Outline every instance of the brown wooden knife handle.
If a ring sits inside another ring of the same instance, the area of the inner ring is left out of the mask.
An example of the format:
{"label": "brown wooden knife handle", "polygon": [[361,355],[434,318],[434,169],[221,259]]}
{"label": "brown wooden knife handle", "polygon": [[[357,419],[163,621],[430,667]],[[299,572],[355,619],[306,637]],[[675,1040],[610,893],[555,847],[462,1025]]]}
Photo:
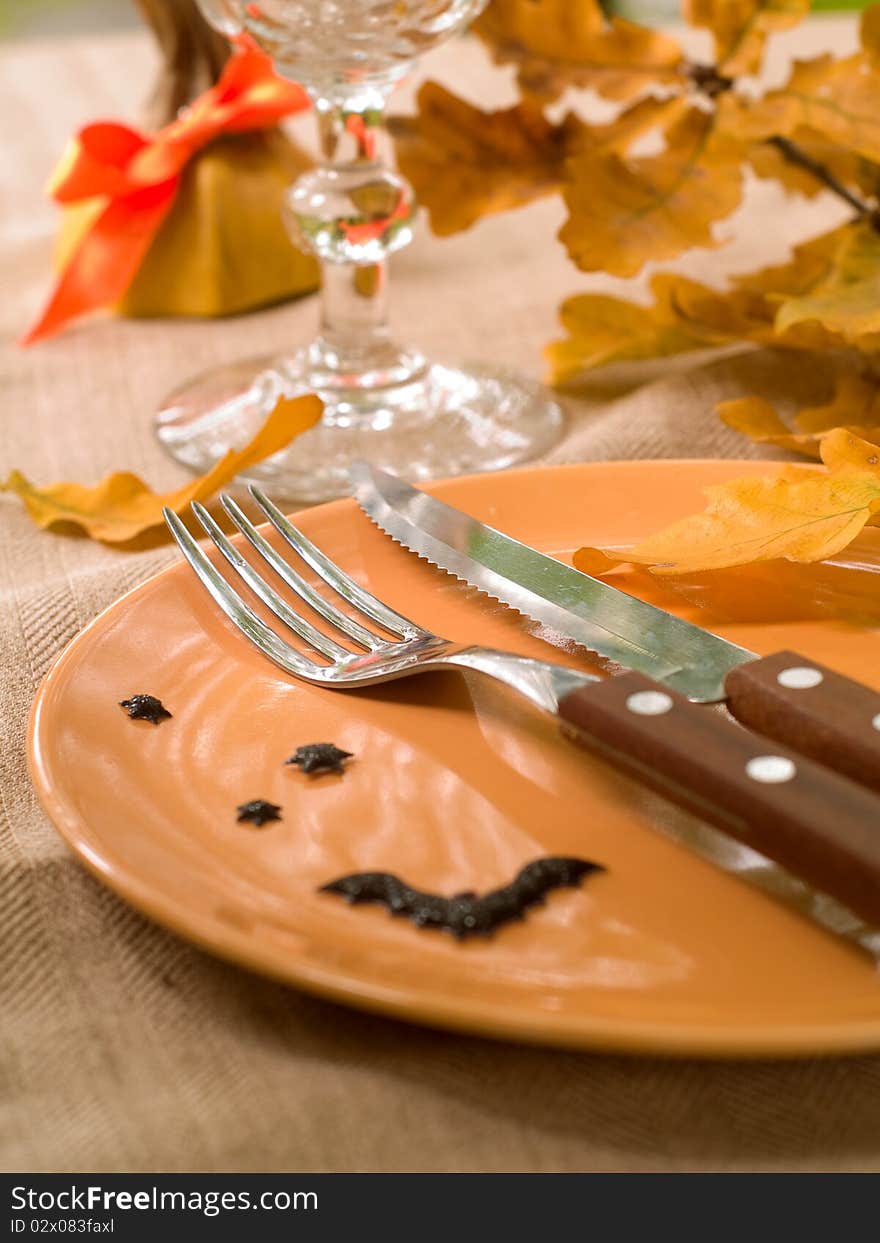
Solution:
{"label": "brown wooden knife handle", "polygon": [[880,791],[880,693],[793,652],[785,651],[735,667],[727,676],[725,683],[730,711],[743,724],[832,769]]}
{"label": "brown wooden knife handle", "polygon": [[559,704],[559,716],[577,731],[578,739],[630,774],[775,861],[816,888],[836,898],[868,921],[880,923],[880,798],[867,789],[747,729],[712,707],[696,704],[637,673],[616,676],[566,695]]}

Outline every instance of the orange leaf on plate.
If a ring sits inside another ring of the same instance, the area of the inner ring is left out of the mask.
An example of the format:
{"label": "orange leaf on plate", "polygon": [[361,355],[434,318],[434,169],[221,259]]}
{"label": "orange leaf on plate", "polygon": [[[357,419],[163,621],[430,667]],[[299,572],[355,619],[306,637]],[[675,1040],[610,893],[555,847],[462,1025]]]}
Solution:
{"label": "orange leaf on plate", "polygon": [[193,500],[205,500],[237,474],[278,452],[320,419],[323,407],[319,398],[310,394],[292,398],[282,398],[252,440],[239,450],[231,449],[204,475],[171,492],[160,494],[154,492],[136,475],[130,472],[114,472],[92,487],[67,481],[38,488],[16,469],[12,471],[0,490],[13,492],[19,496],[32,519],[43,529],[64,522],[75,524],[92,538],[113,543],[129,541],[144,531],[162,524],[162,509],[166,506],[179,513]]}
{"label": "orange leaf on plate", "polygon": [[880,450],[839,428],[822,441],[822,456],[827,468],[794,467],[771,476],[748,477],[706,488],[708,504],[704,512],[678,521],[631,548],[581,549],[575,554],[574,565],[591,574],[610,567],[623,562],[648,565],[660,576],[731,567],[781,558],[801,562],[817,562],[844,549],[880,511]]}
{"label": "orange leaf on plate", "polygon": [[880,450],[876,444],[868,442],[845,429],[841,428],[831,433],[822,441],[822,459],[832,472],[842,474],[848,472],[864,472],[880,483]]}

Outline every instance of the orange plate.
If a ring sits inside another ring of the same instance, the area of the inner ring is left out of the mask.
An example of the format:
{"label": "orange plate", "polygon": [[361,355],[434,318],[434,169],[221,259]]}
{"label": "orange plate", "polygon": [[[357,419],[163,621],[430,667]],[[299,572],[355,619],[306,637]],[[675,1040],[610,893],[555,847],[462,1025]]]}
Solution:
{"label": "orange plate", "polygon": [[[714,1056],[793,1055],[880,1047],[880,981],[869,956],[656,831],[710,833],[558,737],[553,723],[489,682],[452,673],[426,675],[366,691],[333,692],[301,685],[279,673],[227,623],[182,562],[135,589],[95,620],[64,653],[40,688],[31,719],[31,770],[44,807],[76,853],[109,886],[153,918],[220,955],[333,999],[414,1020],[482,1033],[571,1046]],[[702,486],[767,467],[754,463],[660,461],[530,469],[437,483],[437,495],[540,549],[566,557],[581,543],[627,543],[701,506]],[[346,500],[305,511],[298,520],[318,545],[392,606],[445,636],[584,666],[583,652],[554,649],[532,636],[525,621],[400,549]],[[316,888],[346,872],[389,868],[414,885],[446,893],[497,886],[527,861],[547,853],[584,855],[608,867],[577,890],[559,890],[520,923],[504,927],[491,939],[459,943],[370,906],[351,908]],[[792,646],[849,674],[878,677],[876,637],[838,621],[726,628],[730,638],[763,653]],[[282,763],[298,744],[328,739],[356,755],[343,775],[308,776]],[[128,720],[117,701],[139,691],[159,695],[174,717],[158,726]],[[260,829],[236,823],[236,805],[258,796],[283,805],[283,820]]]}

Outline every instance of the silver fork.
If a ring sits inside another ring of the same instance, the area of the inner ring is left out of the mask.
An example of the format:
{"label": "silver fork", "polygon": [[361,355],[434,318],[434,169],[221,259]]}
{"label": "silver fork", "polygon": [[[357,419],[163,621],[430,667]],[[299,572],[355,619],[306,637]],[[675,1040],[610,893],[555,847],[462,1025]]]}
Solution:
{"label": "silver fork", "polygon": [[202,505],[194,501],[191,511],[239,578],[281,623],[329,662],[323,664],[282,638],[255,613],[201,549],[176,514],[165,508],[164,518],[184,556],[213,599],[243,635],[285,672],[317,685],[342,689],[376,684],[417,673],[449,667],[482,672],[525,696],[541,709],[556,714],[560,701],[571,692],[599,681],[596,677],[557,665],[477,646],[459,644],[441,637],[396,612],[346,574],[297,529],[257,486],[250,486],[249,494],[288,547],[339,597],[387,634],[356,620],[304,580],[300,572],[264,538],[233,498],[224,493],[219,497],[222,508],[250,546],[284,584],[355,647],[355,652],[314,626],[293,608],[238,550]]}
{"label": "silver fork", "polygon": [[[568,730],[631,776],[698,814],[747,846],[746,859],[761,862],[757,850],[821,890],[817,896],[774,867],[766,873],[766,887],[791,900],[822,923],[868,944],[874,934],[862,941],[864,925],[822,894],[839,899],[864,919],[880,924],[880,889],[872,880],[880,871],[880,852],[874,831],[879,803],[871,792],[746,729],[725,714],[692,703],[674,692],[662,693],[639,673],[623,673],[603,679],[552,663],[444,639],[387,606],[331,561],[254,485],[249,494],[298,562],[307,564],[333,594],[327,595],[308,584],[294,563],[272,546],[229,495],[220,495],[221,506],[269,572],[330,626],[336,637],[319,629],[296,609],[224,534],[203,505],[192,503],[195,516],[244,587],[264,603],[277,622],[299,637],[310,651],[294,646],[264,622],[218,569],[172,511],[164,510],[165,519],[186,560],[223,612],[249,641],[286,673],[315,685],[343,690],[447,668],[484,673],[564,722]],[[729,849],[701,841],[704,829],[685,840],[713,861],[731,869]],[[355,608],[363,620],[352,617],[339,606],[343,602]]]}

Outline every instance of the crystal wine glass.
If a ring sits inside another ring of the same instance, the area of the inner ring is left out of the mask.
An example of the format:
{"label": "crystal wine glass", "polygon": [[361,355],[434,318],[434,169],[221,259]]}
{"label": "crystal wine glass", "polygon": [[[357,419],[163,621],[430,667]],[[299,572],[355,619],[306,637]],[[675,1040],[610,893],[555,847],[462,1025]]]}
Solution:
{"label": "crystal wine glass", "polygon": [[201,472],[232,446],[252,435],[280,397],[316,391],[326,404],[322,420],[285,450],[247,473],[285,499],[315,502],[346,493],[348,464],[359,456],[413,480],[501,468],[537,456],[559,438],[563,415],[539,384],[480,364],[461,368],[428,361],[417,349],[397,344],[390,334],[387,311],[387,259],[411,241],[415,204],[411,187],[387,162],[389,142],[384,126],[386,98],[420,53],[454,34],[484,8],[483,0],[197,0],[209,21],[228,36],[244,30],[272,57],[278,71],[302,84],[315,104],[323,163],[297,180],[286,195],[286,221],[295,243],[317,255],[323,275],[319,336],[310,344],[290,354],[240,361],[197,377],[169,396],[158,416],[158,437],[175,458]]}

